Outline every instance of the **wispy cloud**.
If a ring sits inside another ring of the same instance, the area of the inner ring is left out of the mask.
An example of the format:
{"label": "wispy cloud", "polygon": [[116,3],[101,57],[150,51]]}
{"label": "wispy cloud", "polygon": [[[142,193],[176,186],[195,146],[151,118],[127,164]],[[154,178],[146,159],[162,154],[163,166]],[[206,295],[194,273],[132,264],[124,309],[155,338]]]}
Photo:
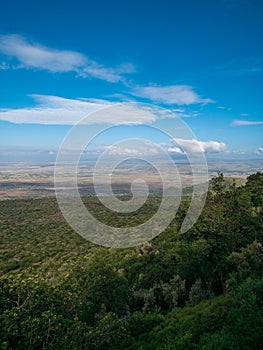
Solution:
{"label": "wispy cloud", "polygon": [[221,142],[213,141],[201,141],[194,139],[189,139],[191,140],[185,139],[177,138],[173,140],[179,147],[177,147],[170,148],[170,152],[174,152],[179,153],[179,148],[180,147],[182,153],[215,153],[222,152],[226,151],[226,144]]}
{"label": "wispy cloud", "polygon": [[138,142],[140,143],[134,145],[134,143],[130,145],[126,144],[125,146],[121,145],[111,145],[106,147],[107,154],[113,156],[126,155],[124,156],[136,157],[148,155],[156,155],[161,154],[160,151],[158,144],[152,144],[145,142]]}
{"label": "wispy cloud", "polygon": [[172,154],[184,155],[196,153],[217,153],[226,151],[226,144],[215,141],[201,141],[194,139],[186,140],[188,139],[178,139],[173,139],[173,145],[164,143],[155,144],[157,143],[140,142],[137,144],[124,142],[126,143],[121,145],[116,144],[104,147],[104,151],[106,150],[107,154],[113,156],[124,155],[137,157],[136,156],[152,155],[153,156],[157,155],[161,155],[160,149],[169,153]]}
{"label": "wispy cloud", "polygon": [[[0,109],[0,120],[15,123],[40,124],[61,125],[73,125],[79,122],[85,117],[84,124],[96,124],[105,123],[109,124],[124,123],[153,123],[157,118],[174,117],[178,117],[174,113],[149,106],[143,108],[139,105],[135,103],[131,105],[115,103],[110,101],[89,99],[69,99],[56,96],[38,95],[30,95],[36,102],[35,107],[15,109]],[[114,105],[114,109],[109,109],[105,110],[105,107],[109,107]],[[97,111],[96,115],[92,114]],[[97,112],[101,110],[100,114]]]}
{"label": "wispy cloud", "polygon": [[240,69],[236,70],[236,74],[239,75],[251,75],[261,73],[263,73],[263,67],[261,66],[252,66],[250,67],[241,67]]}
{"label": "wispy cloud", "polygon": [[128,95],[144,98],[154,102],[170,105],[180,105],[205,104],[213,102],[211,99],[203,98],[194,91],[193,87],[186,85],[176,85],[160,86],[156,85],[140,86],[128,82],[126,75],[136,72],[134,66],[130,63],[125,63],[113,68],[106,66],[91,59],[82,53],[68,50],[57,50],[31,41],[20,35],[14,34],[8,35],[0,35],[0,54],[4,55],[8,58],[0,64],[0,70],[12,69],[21,69],[44,70],[53,73],[59,73],[74,72],[76,76],[86,78],[91,77],[114,83],[120,82],[128,88]]}
{"label": "wispy cloud", "polygon": [[263,73],[263,62],[260,60],[252,58],[248,58],[250,59],[240,60],[242,61],[233,60],[225,63],[221,65],[217,66],[215,72],[221,74],[219,75],[225,74],[223,75],[234,76],[245,76],[258,74]]}
{"label": "wispy cloud", "polygon": [[[98,63],[81,53],[67,50],[57,50],[43,46],[37,43],[31,42],[22,36],[18,35],[0,35],[0,53],[4,54],[15,59],[19,62],[12,68],[22,68],[46,70],[53,73],[74,72],[79,76],[86,77],[93,77],[114,83],[125,79],[123,75],[134,72],[134,67],[130,64],[123,64],[116,68],[110,68]],[[2,69],[9,67],[6,63],[1,65]]]}
{"label": "wispy cloud", "polygon": [[136,72],[135,71],[134,67],[130,64],[123,64],[115,68],[107,68],[93,61],[89,61],[89,65],[88,65],[81,70],[79,71],[79,75],[84,78],[90,76],[110,82],[115,83],[120,81],[125,82],[124,74],[128,74]]}
{"label": "wispy cloud", "polygon": [[[140,86],[128,81],[126,75],[136,72],[134,66],[130,63],[124,63],[114,68],[108,67],[93,60],[82,53],[68,50],[57,50],[31,41],[20,35],[14,34],[8,35],[0,35],[0,54],[5,55],[5,61],[0,62],[0,70],[17,69],[43,70],[53,73],[62,73],[73,72],[78,77],[86,78],[91,77],[113,83],[120,83],[127,88],[127,95],[119,94],[119,100],[128,100],[140,98],[147,99],[155,103],[175,106],[174,113],[180,115],[180,117],[194,117],[199,114],[196,112],[186,112],[182,109],[177,107],[198,104],[205,104],[213,102],[211,99],[202,97],[194,91],[193,87],[186,85],[168,85],[164,86],[156,85],[150,85]],[[27,122],[55,123],[74,124],[76,118],[72,114],[72,110],[64,110],[65,105],[68,106],[66,99],[63,99],[63,105],[51,110],[49,104],[55,101],[54,95],[51,102],[51,96],[43,108],[38,106],[36,108],[0,111],[0,118],[6,118],[16,122],[23,119]],[[89,110],[98,107],[92,103],[90,106],[81,104],[81,100],[72,102],[74,105],[73,109],[83,107]],[[41,103],[40,97],[34,99]],[[64,123],[62,120],[62,113],[64,113]],[[20,112],[24,117],[20,117]],[[58,101],[62,102],[62,98]]]}
{"label": "wispy cloud", "polygon": [[214,102],[210,99],[205,99],[200,96],[195,92],[191,86],[185,85],[174,85],[162,86],[152,85],[150,86],[135,86],[131,88],[131,93],[132,95],[148,99],[154,102],[166,104],[171,105],[183,105],[200,104],[204,104]]}
{"label": "wispy cloud", "polygon": [[256,121],[240,120],[235,120],[232,122],[232,126],[242,126],[257,125],[263,125],[263,121]]}
{"label": "wispy cloud", "polygon": [[35,124],[72,125],[76,123],[81,119],[90,113],[94,112],[105,106],[104,104],[85,101],[68,99],[55,96],[36,95],[32,95],[37,104],[33,107],[13,109],[0,109],[0,120],[7,121],[14,123]]}
{"label": "wispy cloud", "polygon": [[172,146],[174,147],[168,147],[167,150],[169,153],[182,154],[184,153],[180,147],[176,147]]}
{"label": "wispy cloud", "polygon": [[10,68],[10,67],[6,62],[2,62],[1,64],[0,62],[0,70],[6,70]]}
{"label": "wispy cloud", "polygon": [[232,109],[233,108],[222,106],[218,106],[215,108],[222,110],[231,111]]}
{"label": "wispy cloud", "polygon": [[261,147],[262,148],[258,148],[258,153],[263,153],[263,148]]}

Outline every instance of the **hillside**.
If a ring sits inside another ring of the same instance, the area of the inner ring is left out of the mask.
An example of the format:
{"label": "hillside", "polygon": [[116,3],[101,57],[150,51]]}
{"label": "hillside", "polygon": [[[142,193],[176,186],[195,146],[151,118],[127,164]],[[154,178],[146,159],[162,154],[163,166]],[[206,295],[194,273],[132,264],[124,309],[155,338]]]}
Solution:
{"label": "hillside", "polygon": [[[1,275],[0,282],[0,349],[62,349],[78,350],[101,349],[175,349],[259,349],[263,341],[263,173],[248,176],[247,182],[236,185],[220,174],[211,180],[206,205],[201,216],[192,229],[185,234],[180,233],[179,228],[187,209],[189,199],[185,197],[173,222],[160,236],[142,246],[126,249],[109,249],[97,246],[83,239],[72,230],[65,221],[54,198],[7,200],[0,202]],[[118,216],[107,211],[95,197],[83,197],[84,204],[98,217],[107,224],[117,226],[136,225],[148,219],[158,208],[160,200],[158,196],[151,196],[140,213]]]}

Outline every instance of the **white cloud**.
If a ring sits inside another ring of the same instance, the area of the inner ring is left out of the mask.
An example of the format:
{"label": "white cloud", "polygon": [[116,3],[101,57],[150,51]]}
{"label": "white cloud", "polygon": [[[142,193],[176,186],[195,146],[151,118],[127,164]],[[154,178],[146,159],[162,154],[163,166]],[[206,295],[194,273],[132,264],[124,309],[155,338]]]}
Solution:
{"label": "white cloud", "polygon": [[[172,105],[181,105],[204,104],[213,102],[211,99],[203,98],[196,93],[191,86],[185,85],[176,85],[160,86],[156,85],[142,86],[135,86],[126,80],[126,74],[134,73],[136,68],[130,63],[125,63],[113,68],[108,67],[93,60],[79,52],[67,50],[59,50],[47,47],[28,40],[24,37],[16,34],[0,35],[0,53],[10,57],[10,62],[1,62],[0,69],[26,69],[45,70],[54,73],[74,72],[77,76],[85,78],[92,77],[113,83],[121,82],[130,89],[129,94],[135,96],[149,99],[154,102]],[[182,109],[177,111],[181,113]]]}
{"label": "white cloud", "polygon": [[38,44],[28,42],[24,37],[17,35],[2,35],[0,38],[0,48],[1,52],[9,56],[16,57],[19,61],[24,67],[45,69],[52,72],[56,72],[77,71],[80,67],[84,67],[87,63],[87,60],[85,56],[77,52],[69,51],[61,51],[52,49],[42,46]]}
{"label": "white cloud", "polygon": [[258,148],[258,153],[263,153],[263,148]]}
{"label": "white cloud", "polygon": [[1,64],[0,62],[0,70],[6,70],[10,68],[10,67],[6,62],[2,62]]}
{"label": "white cloud", "polygon": [[231,107],[219,106],[215,107],[218,109],[229,111],[233,110],[232,109]]}
{"label": "white cloud", "polygon": [[133,65],[129,63],[127,64],[122,64],[116,68],[107,68],[93,61],[89,61],[89,65],[83,68],[83,70],[78,74],[83,77],[92,76],[99,79],[105,80],[110,82],[115,83],[119,81],[124,81],[123,75],[126,74],[134,73],[135,69]]}
{"label": "white cloud", "polygon": [[[213,141],[201,141],[194,139],[189,140],[185,139],[176,138],[176,139],[172,140],[177,143],[180,147],[184,153],[205,153],[203,152],[211,153],[224,152],[226,149],[226,144],[221,142]],[[172,148],[176,150],[178,149],[176,146],[176,148]]]}
{"label": "white cloud", "polygon": [[116,69],[108,68],[106,68],[102,65],[100,65],[94,62],[90,63],[90,65],[80,70],[79,75],[80,76],[85,78],[90,76],[103,80],[110,82],[115,83],[122,80],[123,78],[118,72]]}
{"label": "white cloud", "polygon": [[145,155],[150,156],[158,156],[163,155],[163,151],[168,147],[164,147],[164,145],[146,141],[139,139],[134,139],[131,141],[127,140],[118,144],[116,144],[110,145],[105,147],[106,153],[107,155],[114,156],[118,156],[123,155],[121,156],[140,157],[144,157]]}
{"label": "white cloud", "polygon": [[168,152],[173,153],[182,154],[183,152],[181,148],[177,147],[168,147],[167,150]]}
{"label": "white cloud", "polygon": [[115,145],[114,145],[107,147],[107,154],[111,155],[112,156],[116,156],[123,155],[133,157],[137,157],[147,155],[154,155],[158,154],[156,147],[151,147],[147,146],[143,147],[123,147]]}
{"label": "white cloud", "polygon": [[175,112],[182,113],[186,112],[185,111],[185,109],[181,108],[176,108],[172,110]]}
{"label": "white cloud", "polygon": [[182,105],[187,105],[205,103],[214,102],[209,99],[204,99],[194,92],[192,86],[182,85],[171,85],[169,86],[136,86],[131,88],[131,94],[140,97],[146,98],[158,103]]}
{"label": "white cloud", "polygon": [[[123,74],[126,74],[134,72],[134,67],[130,64],[124,64],[116,68],[109,68],[90,59],[81,53],[73,51],[52,49],[38,44],[27,41],[24,37],[17,35],[0,35],[0,52],[6,55],[18,59],[19,65],[14,68],[26,68],[46,70],[54,73],[73,72],[82,77],[93,77],[111,82],[117,82],[124,79]],[[2,68],[7,66],[2,64]]]}
{"label": "white cloud", "polygon": [[235,120],[232,122],[232,126],[241,126],[256,125],[263,125],[263,121],[256,121],[240,120]]}
{"label": "white cloud", "polygon": [[11,109],[0,109],[0,120],[8,121],[14,123],[48,124],[71,125],[76,123],[87,115],[98,110],[104,106],[103,104],[63,98],[55,96],[35,95],[31,96],[36,100],[37,104],[36,106],[31,108]]}
{"label": "white cloud", "polygon": [[[101,100],[75,99],[68,99],[56,96],[38,95],[31,95],[37,102],[36,106],[31,108],[11,109],[0,109],[0,120],[8,121],[14,123],[48,124],[57,125],[73,125],[80,121],[82,118],[86,117],[83,123],[88,124],[94,124],[107,123],[111,124],[122,123],[149,123],[153,122],[159,117],[165,117],[165,115],[160,115],[159,110],[149,107],[143,108],[139,105],[135,104],[131,105],[123,104],[115,104],[109,101]],[[105,109],[105,107],[113,106],[114,104],[114,109]],[[97,112],[95,115],[92,113]]]}
{"label": "white cloud", "polygon": [[[143,144],[139,143],[135,148],[133,144],[124,147],[119,145],[112,145],[106,147],[108,154],[113,156],[118,155],[136,156],[151,155],[156,155],[159,153],[158,146],[169,153],[178,154],[203,153],[217,153],[226,151],[226,145],[223,143],[215,141],[201,141],[194,139],[189,140],[177,138],[173,140],[175,144],[171,145],[164,143],[158,145],[152,144]],[[176,147],[175,143],[178,145]]]}

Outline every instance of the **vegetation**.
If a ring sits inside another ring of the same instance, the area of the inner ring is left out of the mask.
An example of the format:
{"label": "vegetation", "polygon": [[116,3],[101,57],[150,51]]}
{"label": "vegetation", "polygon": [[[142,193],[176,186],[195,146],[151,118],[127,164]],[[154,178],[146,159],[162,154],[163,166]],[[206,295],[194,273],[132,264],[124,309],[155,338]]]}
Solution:
{"label": "vegetation", "polygon": [[[1,262],[0,295],[0,349],[62,349],[78,350],[101,349],[158,349],[162,350],[193,349],[260,349],[263,339],[263,174],[259,173],[249,176],[246,183],[239,187],[225,179],[221,173],[211,180],[206,205],[201,216],[192,229],[185,234],[181,234],[179,229],[189,202],[184,200],[174,221],[160,236],[142,246],[130,249],[108,249],[96,246],[83,239],[71,230],[64,220],[53,198],[0,201]],[[151,216],[160,201],[155,197],[150,197],[141,214],[115,217],[105,210],[94,197],[86,197],[83,202],[108,224],[122,226],[137,224]]]}

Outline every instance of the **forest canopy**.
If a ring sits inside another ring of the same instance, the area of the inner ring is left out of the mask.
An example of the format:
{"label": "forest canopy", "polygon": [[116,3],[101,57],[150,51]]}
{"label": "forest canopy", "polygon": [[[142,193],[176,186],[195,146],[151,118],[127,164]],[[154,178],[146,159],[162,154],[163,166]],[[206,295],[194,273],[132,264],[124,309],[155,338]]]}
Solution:
{"label": "forest canopy", "polygon": [[[54,198],[0,201],[1,262],[0,295],[0,349],[62,349],[78,350],[101,349],[177,349],[259,349],[263,341],[263,172],[248,176],[245,185],[238,186],[220,173],[210,181],[206,204],[198,221],[186,234],[180,233],[180,226],[189,205],[189,198],[185,197],[173,222],[159,237],[138,247],[126,249],[108,249],[94,245],[83,239],[71,230],[64,220]],[[93,197],[88,197],[83,201],[102,215],[105,222],[126,225],[128,218],[115,218],[107,214]],[[151,197],[141,217],[147,218],[156,206],[159,198]],[[136,224],[139,218],[131,215],[128,222]]]}

